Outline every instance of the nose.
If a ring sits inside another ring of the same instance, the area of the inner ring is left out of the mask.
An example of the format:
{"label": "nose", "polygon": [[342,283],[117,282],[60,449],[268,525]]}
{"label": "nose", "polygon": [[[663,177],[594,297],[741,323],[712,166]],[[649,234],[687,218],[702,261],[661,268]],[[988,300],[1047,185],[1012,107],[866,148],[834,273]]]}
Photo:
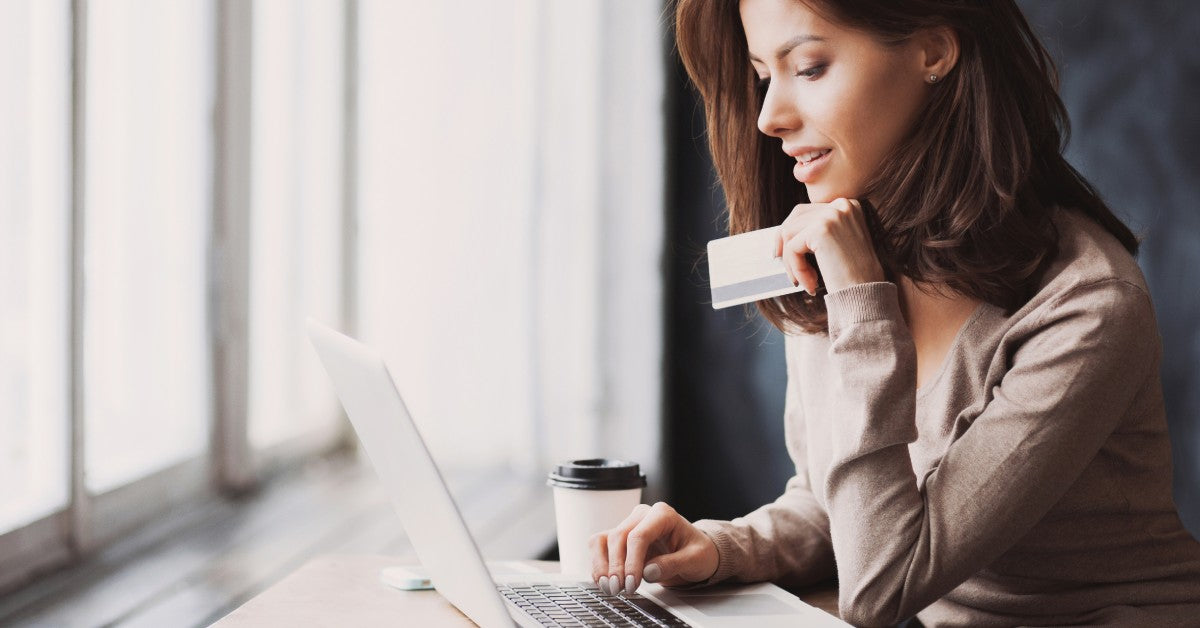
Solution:
{"label": "nose", "polygon": [[795,103],[791,102],[784,90],[778,88],[773,81],[768,87],[757,122],[758,127],[762,133],[774,137],[780,137],[786,133],[796,129],[799,124],[798,113]]}

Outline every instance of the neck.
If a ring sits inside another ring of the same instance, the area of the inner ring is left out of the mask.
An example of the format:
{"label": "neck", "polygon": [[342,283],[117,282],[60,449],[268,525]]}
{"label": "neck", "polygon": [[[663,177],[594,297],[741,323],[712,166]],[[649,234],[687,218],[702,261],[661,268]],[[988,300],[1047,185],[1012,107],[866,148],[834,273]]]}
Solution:
{"label": "neck", "polygon": [[930,327],[941,327],[953,321],[961,321],[973,311],[980,302],[976,299],[954,292],[943,286],[920,285],[906,277],[900,277],[898,283],[901,310],[909,326],[914,329]]}

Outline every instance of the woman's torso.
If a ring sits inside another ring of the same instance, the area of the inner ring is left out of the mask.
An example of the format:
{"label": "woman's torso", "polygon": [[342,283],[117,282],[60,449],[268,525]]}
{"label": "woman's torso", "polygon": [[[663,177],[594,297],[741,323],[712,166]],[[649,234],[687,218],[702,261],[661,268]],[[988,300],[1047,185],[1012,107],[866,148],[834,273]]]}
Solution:
{"label": "woman's torso", "polygon": [[[1144,382],[1124,417],[1093,460],[1053,508],[1006,553],[918,615],[930,625],[1005,625],[1085,621],[1101,623],[1161,612],[1153,621],[1161,625],[1187,616],[1200,626],[1200,546],[1182,526],[1171,493],[1171,457],[1157,359],[1153,373],[1129,373]],[[983,411],[1005,374],[1013,351],[1037,333],[1041,308],[1082,282],[1120,280],[1146,287],[1134,261],[1101,228],[1076,212],[1061,212],[1056,220],[1060,230],[1060,255],[1046,272],[1041,289],[1028,304],[1010,316],[991,304],[979,305],[961,326],[940,367],[916,393],[918,440],[908,446],[919,488],[951,446]],[[823,396],[833,389],[821,380],[831,372],[827,365],[829,341],[825,335],[801,335],[788,337],[788,355],[801,379],[797,392],[805,420],[804,437],[810,483],[818,500],[825,506],[824,484],[829,458],[830,427],[822,421],[828,402]],[[1147,351],[1159,352],[1158,338],[1148,339]],[[1146,605],[1162,605],[1151,611]]]}

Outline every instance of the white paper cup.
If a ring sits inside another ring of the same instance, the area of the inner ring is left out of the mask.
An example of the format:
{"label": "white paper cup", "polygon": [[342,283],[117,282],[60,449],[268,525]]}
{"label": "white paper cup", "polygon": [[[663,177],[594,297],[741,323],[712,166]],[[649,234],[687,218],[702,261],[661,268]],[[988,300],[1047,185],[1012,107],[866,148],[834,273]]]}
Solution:
{"label": "white paper cup", "polygon": [[614,527],[626,518],[641,501],[641,496],[646,480],[636,463],[605,459],[588,459],[563,462],[551,473],[547,483],[554,488],[557,535],[561,572],[590,579],[592,564],[588,540],[594,534]]}

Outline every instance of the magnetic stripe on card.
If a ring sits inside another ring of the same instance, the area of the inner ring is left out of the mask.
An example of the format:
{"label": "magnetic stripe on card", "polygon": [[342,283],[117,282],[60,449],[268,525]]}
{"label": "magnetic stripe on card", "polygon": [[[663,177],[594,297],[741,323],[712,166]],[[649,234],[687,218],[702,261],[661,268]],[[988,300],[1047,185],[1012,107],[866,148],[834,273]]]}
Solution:
{"label": "magnetic stripe on card", "polygon": [[766,293],[782,289],[795,287],[786,273],[781,274],[762,277],[723,286],[712,286],[712,302],[717,303],[733,300],[749,296]]}

